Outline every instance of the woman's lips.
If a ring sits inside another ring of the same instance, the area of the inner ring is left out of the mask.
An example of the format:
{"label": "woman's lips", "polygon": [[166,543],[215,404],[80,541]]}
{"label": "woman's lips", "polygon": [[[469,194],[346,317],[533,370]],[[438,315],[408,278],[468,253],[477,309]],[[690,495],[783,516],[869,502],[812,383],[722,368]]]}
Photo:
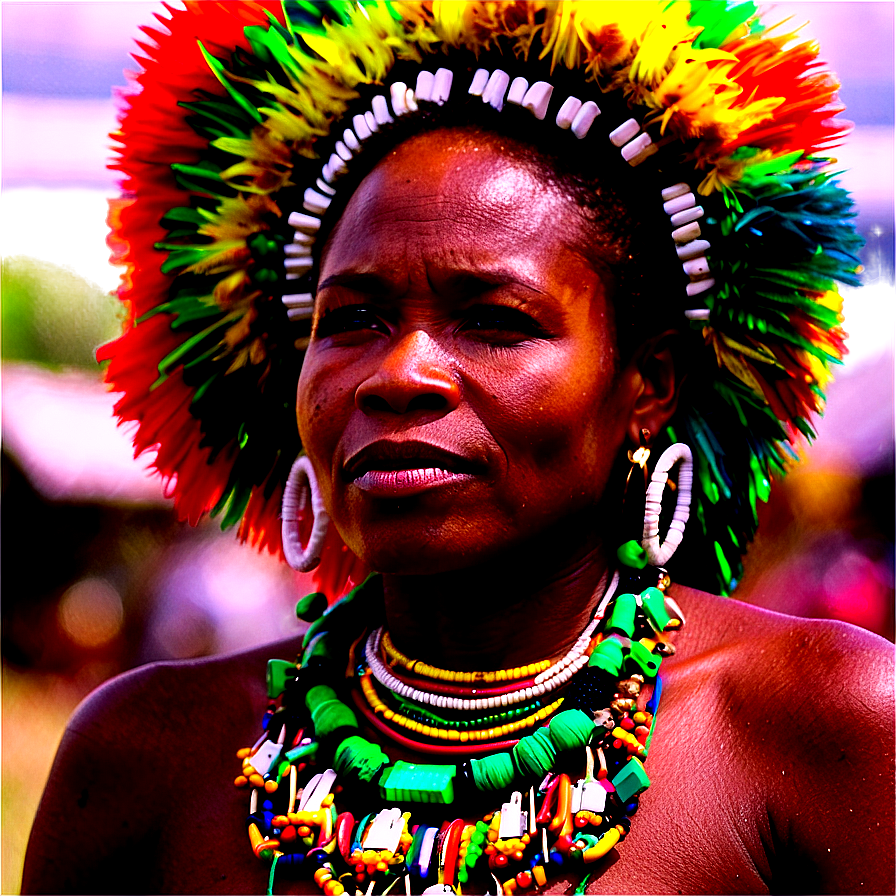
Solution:
{"label": "woman's lips", "polygon": [[377,497],[405,497],[438,487],[469,481],[486,471],[485,465],[439,445],[413,440],[404,441],[380,440],[364,447],[351,455],[344,465],[343,474],[345,480],[367,494]]}
{"label": "woman's lips", "polygon": [[433,466],[391,470],[372,469],[364,473],[353,481],[354,486],[374,497],[404,497],[414,495],[439,486],[471,480],[473,474],[457,472]]}

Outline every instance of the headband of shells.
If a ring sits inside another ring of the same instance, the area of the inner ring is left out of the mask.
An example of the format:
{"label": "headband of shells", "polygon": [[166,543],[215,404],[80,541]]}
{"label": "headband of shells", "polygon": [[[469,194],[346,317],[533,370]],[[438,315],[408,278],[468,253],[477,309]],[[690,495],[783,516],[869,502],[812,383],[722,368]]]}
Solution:
{"label": "headband of shells", "polygon": [[[350,128],[346,128],[313,187],[304,190],[303,212],[291,212],[288,221],[295,231],[294,241],[285,247],[286,281],[303,278],[313,267],[312,248],[324,214],[336,192],[334,184],[347,170],[347,164],[372,134],[398,117],[416,111],[420,102],[442,105],[449,99],[454,76],[451,70],[440,67],[436,72],[420,71],[414,90],[402,82],[392,83],[389,88],[391,107],[382,93],[373,97],[370,110],[352,117]],[[688,277],[687,295],[692,298],[702,294],[714,286],[706,256],[711,244],[702,238],[698,221],[705,214],[687,183],[680,182],[662,190],[664,212],[669,216],[677,254]],[[530,85],[522,76],[512,79],[502,70],[477,69],[467,92],[501,112],[505,102],[525,107],[537,120],[545,120],[554,88],[549,82],[537,81]],[[629,165],[636,166],[657,151],[657,146],[634,118],[629,118],[609,133],[609,139]],[[559,108],[554,121],[559,128],[571,130],[578,139],[584,139],[601,111],[596,103],[568,96]],[[313,315],[314,297],[312,293],[283,294],[283,300],[290,320],[308,319]],[[696,308],[684,312],[689,320],[707,320],[709,309]]]}

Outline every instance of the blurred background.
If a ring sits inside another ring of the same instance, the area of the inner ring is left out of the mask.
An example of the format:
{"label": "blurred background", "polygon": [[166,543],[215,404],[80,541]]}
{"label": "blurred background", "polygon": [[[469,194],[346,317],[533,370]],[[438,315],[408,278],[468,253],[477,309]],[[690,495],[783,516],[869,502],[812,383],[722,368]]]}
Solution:
{"label": "blurred background", "polygon": [[[208,524],[192,529],[175,521],[159,481],[147,474],[147,458],[134,460],[126,432],[112,422],[113,397],[103,389],[93,349],[117,333],[116,272],[107,262],[104,200],[115,192],[115,180],[105,169],[115,117],[110,88],[121,83],[138,25],[150,23],[160,4],[143,2],[3,2],[0,7],[2,30],[2,192],[0,196],[2,271],[2,770],[2,893],[17,893],[28,830],[65,721],[80,699],[109,676],[152,660],[195,657],[241,648],[291,634],[295,598],[306,590],[301,578]],[[805,463],[772,492],[736,598],[800,616],[840,618],[893,639],[894,503],[893,3],[885,2],[780,3],[774,16],[804,22],[845,84],[840,93],[857,128],[849,144],[836,154],[860,209],[858,225],[865,238],[865,286],[844,292],[851,353],[832,388],[817,442]]]}

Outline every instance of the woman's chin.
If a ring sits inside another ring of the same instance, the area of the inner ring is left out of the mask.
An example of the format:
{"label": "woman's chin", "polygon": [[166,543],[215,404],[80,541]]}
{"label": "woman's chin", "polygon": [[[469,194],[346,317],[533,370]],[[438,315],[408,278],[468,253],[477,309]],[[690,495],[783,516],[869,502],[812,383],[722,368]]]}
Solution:
{"label": "woman's chin", "polygon": [[396,519],[387,524],[382,522],[342,533],[347,545],[369,568],[381,573],[397,575],[426,575],[450,572],[476,566],[501,553],[506,546],[492,543],[481,528],[462,521],[453,525],[444,521],[419,525],[414,521]]}

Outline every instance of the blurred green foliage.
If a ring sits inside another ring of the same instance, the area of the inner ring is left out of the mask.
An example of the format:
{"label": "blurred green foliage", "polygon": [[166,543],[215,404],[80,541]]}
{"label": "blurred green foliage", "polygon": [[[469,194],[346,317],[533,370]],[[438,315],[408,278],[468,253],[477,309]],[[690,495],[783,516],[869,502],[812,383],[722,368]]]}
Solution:
{"label": "blurred green foliage", "polygon": [[97,370],[94,352],[99,345],[117,335],[119,328],[117,299],[75,272],[53,263],[25,256],[13,256],[2,260],[0,279],[2,326],[0,349],[4,360],[26,361],[56,368],[65,366]]}

